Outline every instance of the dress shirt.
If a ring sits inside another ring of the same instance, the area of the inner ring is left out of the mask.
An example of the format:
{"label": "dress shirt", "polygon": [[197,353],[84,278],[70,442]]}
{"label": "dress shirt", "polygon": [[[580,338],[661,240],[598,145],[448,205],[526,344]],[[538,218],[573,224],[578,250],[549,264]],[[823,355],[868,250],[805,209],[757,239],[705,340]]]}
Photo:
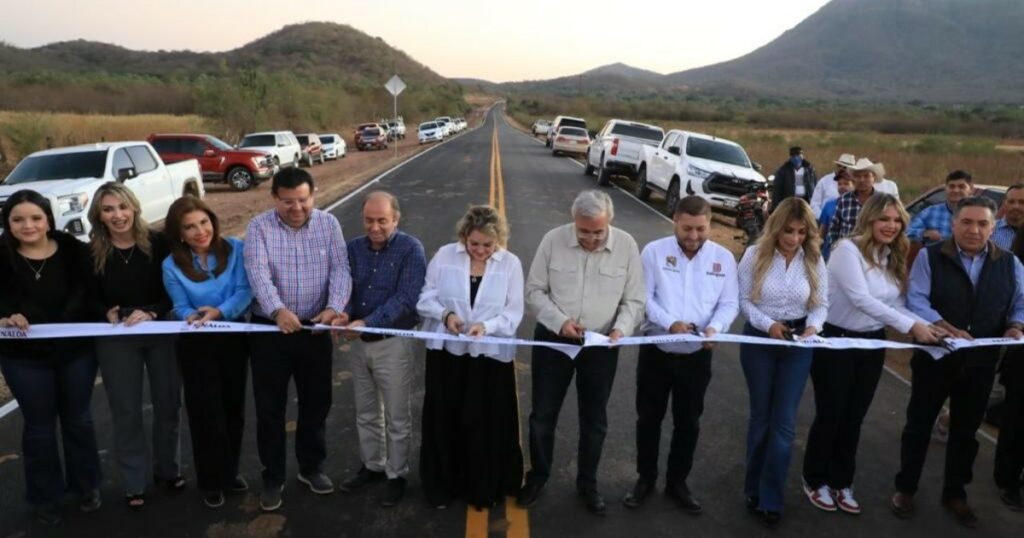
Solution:
{"label": "dress shirt", "polygon": [[926,230],[937,230],[941,236],[940,242],[949,238],[952,234],[952,221],[953,213],[947,203],[940,203],[926,208],[920,212],[912,219],[908,228],[907,234],[910,240],[919,242],[923,242],[927,246],[935,243],[938,241],[924,240],[923,235]]}
{"label": "dress shirt", "polygon": [[245,245],[245,264],[255,297],[254,314],[270,319],[278,309],[287,308],[301,320],[309,320],[328,308],[342,312],[349,300],[352,285],[345,243],[340,225],[335,217],[321,210],[314,209],[306,223],[301,228],[293,228],[282,221],[274,209],[252,218],[248,227]]}
{"label": "dress shirt", "polygon": [[[641,254],[646,288],[646,308],[647,318],[643,328],[646,335],[657,335],[668,334],[671,326],[674,322],[693,323],[699,331],[709,327],[718,332],[726,332],[739,312],[738,289],[735,260],[732,253],[713,241],[706,241],[692,259],[687,258],[674,235],[648,243]],[[701,348],[700,344],[683,343],[658,345],[661,350],[670,353],[693,353]]]}
{"label": "dress shirt", "polygon": [[[907,306],[909,310],[927,322],[932,323],[942,320],[942,316],[932,308],[930,299],[931,289],[931,268],[928,259],[929,255],[927,249],[922,249],[915,259],[910,273],[907,298]],[[1011,305],[1009,321],[1024,322],[1024,266],[1014,255],[1014,270],[1017,283],[1015,296]],[[968,256],[957,245],[957,250],[961,261],[967,272],[972,285],[976,286],[988,252],[988,246],[981,252],[973,256]]]}
{"label": "dress shirt", "polygon": [[889,194],[899,199],[899,192],[898,185],[894,181],[887,179],[883,179],[879,182],[875,183],[874,188],[876,192]]}
{"label": "dress shirt", "polygon": [[812,193],[810,203],[813,214],[818,215],[820,214],[826,203],[839,197],[838,183],[835,179],[835,173],[833,172],[819,179]]}
{"label": "dress shirt", "polygon": [[806,325],[821,329],[826,319],[828,308],[828,277],[826,265],[823,260],[819,260],[816,270],[818,275],[817,304],[808,311],[807,304],[810,293],[810,287],[807,274],[804,267],[804,252],[801,247],[787,267],[785,257],[776,249],[764,279],[759,301],[755,303],[752,299],[755,267],[758,249],[756,245],[747,249],[738,266],[740,301],[740,307],[753,327],[766,333],[774,322],[807,318]]}
{"label": "dress shirt", "polygon": [[173,304],[171,313],[175,318],[183,320],[196,313],[198,308],[204,306],[212,306],[221,311],[223,321],[238,321],[244,317],[252,302],[253,296],[244,266],[244,246],[242,240],[235,238],[226,238],[231,247],[225,271],[218,276],[213,272],[223,262],[211,254],[207,256],[208,270],[203,270],[198,256],[193,255],[193,266],[210,277],[201,282],[195,282],[185,275],[170,256],[164,259],[162,263],[164,285]]}
{"label": "dress shirt", "polygon": [[[855,228],[858,215],[863,205],[858,198],[856,191],[850,191],[840,196],[837,202],[835,212],[829,225],[828,230],[828,241],[830,245],[835,245],[839,239],[844,238],[852,234]],[[873,189],[872,195],[878,191]]]}
{"label": "dress shirt", "polygon": [[351,320],[361,320],[369,327],[411,329],[419,322],[416,305],[424,283],[426,264],[424,250],[419,240],[400,231],[395,231],[380,250],[374,250],[368,237],[361,236],[348,243],[347,248],[353,284],[351,299],[345,307]]}
{"label": "dress shirt", "polygon": [[635,241],[628,233],[611,226],[604,246],[591,253],[579,245],[573,222],[549,231],[538,246],[526,284],[526,300],[531,313],[549,330],[558,334],[566,320],[573,319],[588,330],[606,334],[615,328],[625,336],[630,336],[641,321],[644,309],[645,292],[640,255]]}
{"label": "dress shirt", "polygon": [[1005,218],[1001,218],[996,221],[994,229],[990,240],[998,247],[1011,252],[1013,243],[1017,230],[1007,222]]}
{"label": "dress shirt", "polygon": [[886,269],[888,261],[889,249],[883,246],[878,267],[869,264],[853,240],[845,239],[839,242],[827,265],[829,280],[829,307],[827,323],[854,332],[871,332],[889,326],[906,335],[919,319],[905,308],[905,298],[899,284]]}
{"label": "dress shirt", "polygon": [[[470,301],[470,256],[463,243],[451,243],[440,248],[428,265],[425,282],[416,307],[423,320],[422,331],[442,333],[447,332],[443,319],[449,311],[462,318],[466,332],[474,323],[482,323],[487,336],[514,337],[524,312],[523,289],[524,281],[521,263],[518,257],[506,250],[496,250],[487,260],[484,273],[474,301]],[[434,340],[427,340],[427,349],[444,349],[456,355],[487,356],[509,361],[515,357],[515,346]]]}

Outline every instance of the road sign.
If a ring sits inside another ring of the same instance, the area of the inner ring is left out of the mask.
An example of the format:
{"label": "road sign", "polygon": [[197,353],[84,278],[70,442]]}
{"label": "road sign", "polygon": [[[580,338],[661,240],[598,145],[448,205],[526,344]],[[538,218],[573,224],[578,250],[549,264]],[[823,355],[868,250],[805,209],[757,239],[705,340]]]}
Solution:
{"label": "road sign", "polygon": [[392,95],[397,97],[406,87],[406,84],[400,79],[398,75],[394,75],[385,85],[385,87]]}

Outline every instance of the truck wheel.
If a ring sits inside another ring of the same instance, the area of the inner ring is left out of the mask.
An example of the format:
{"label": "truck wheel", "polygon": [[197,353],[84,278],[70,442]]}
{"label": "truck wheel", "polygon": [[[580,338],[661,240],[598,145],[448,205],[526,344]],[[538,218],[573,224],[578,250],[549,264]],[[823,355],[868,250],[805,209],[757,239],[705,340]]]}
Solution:
{"label": "truck wheel", "polygon": [[605,168],[604,156],[602,155],[600,167],[597,171],[597,184],[601,186],[608,186],[611,182],[611,175],[609,171]]}
{"label": "truck wheel", "polygon": [[324,153],[321,153],[320,158],[320,165],[325,164],[326,160]]}
{"label": "truck wheel", "polygon": [[307,152],[306,157],[306,166],[311,168],[314,164],[313,156]]}
{"label": "truck wheel", "polygon": [[590,163],[589,156],[589,152],[584,155],[584,176],[593,176],[595,169]]}
{"label": "truck wheel", "polygon": [[280,161],[279,157],[275,156],[273,158],[273,162],[276,167],[280,168]]}
{"label": "truck wheel", "polygon": [[637,180],[636,194],[637,198],[643,201],[647,201],[650,197],[651,191],[648,184],[646,168],[641,168]]}
{"label": "truck wheel", "polygon": [[674,210],[680,198],[679,188],[679,183],[678,179],[673,179],[666,193],[665,200],[666,205],[665,212],[666,215],[671,218],[673,216]]}
{"label": "truck wheel", "polygon": [[227,176],[227,181],[232,189],[236,191],[244,191],[252,188],[255,184],[254,178],[251,172],[243,166],[236,166],[228,171]]}

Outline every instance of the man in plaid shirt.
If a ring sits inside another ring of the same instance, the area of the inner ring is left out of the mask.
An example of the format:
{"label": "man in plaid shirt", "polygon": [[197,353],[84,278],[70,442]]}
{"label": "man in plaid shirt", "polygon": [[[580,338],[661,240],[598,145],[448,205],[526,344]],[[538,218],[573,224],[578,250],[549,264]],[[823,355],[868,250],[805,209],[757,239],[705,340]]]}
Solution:
{"label": "man in plaid shirt", "polygon": [[881,176],[878,171],[879,164],[873,163],[868,158],[860,158],[854,166],[850,168],[854,183],[854,190],[841,195],[838,199],[834,215],[828,229],[828,244],[834,248],[839,240],[848,236],[853,232],[861,207],[875,192],[874,186],[876,178]]}
{"label": "man in plaid shirt", "polygon": [[302,330],[303,325],[331,323],[344,309],[349,300],[352,284],[345,243],[339,222],[330,214],[314,208],[314,182],[309,173],[298,168],[288,168],[274,175],[271,189],[276,208],[254,217],[248,226],[244,254],[247,274],[254,293],[253,322],[277,325],[279,333],[252,333],[251,368],[257,420],[258,453],[264,469],[260,508],[267,512],[280,508],[286,468],[286,445],[285,416],[290,378],[294,378],[298,400],[298,414],[295,451],[299,466],[298,480],[318,494],[330,494],[335,487],[321,468],[326,457],[325,421],[332,402],[332,342],[328,333]]}
{"label": "man in plaid shirt", "polygon": [[946,203],[933,205],[923,210],[912,219],[907,231],[908,237],[911,241],[923,243],[926,247],[945,240],[952,236],[952,216],[958,202],[973,193],[973,180],[970,174],[961,170],[955,170],[948,175],[945,183]]}

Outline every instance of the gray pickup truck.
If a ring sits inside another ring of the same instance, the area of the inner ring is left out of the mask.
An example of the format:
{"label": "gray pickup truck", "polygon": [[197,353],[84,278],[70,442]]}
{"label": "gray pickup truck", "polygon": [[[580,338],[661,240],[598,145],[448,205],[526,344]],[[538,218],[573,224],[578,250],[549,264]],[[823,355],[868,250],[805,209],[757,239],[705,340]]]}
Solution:
{"label": "gray pickup truck", "polygon": [[636,179],[641,159],[642,147],[647,146],[657,147],[665,136],[663,129],[656,126],[613,118],[607,122],[594,138],[585,155],[585,175],[593,175],[597,171],[599,185],[608,185],[613,174],[626,176],[632,180]]}

